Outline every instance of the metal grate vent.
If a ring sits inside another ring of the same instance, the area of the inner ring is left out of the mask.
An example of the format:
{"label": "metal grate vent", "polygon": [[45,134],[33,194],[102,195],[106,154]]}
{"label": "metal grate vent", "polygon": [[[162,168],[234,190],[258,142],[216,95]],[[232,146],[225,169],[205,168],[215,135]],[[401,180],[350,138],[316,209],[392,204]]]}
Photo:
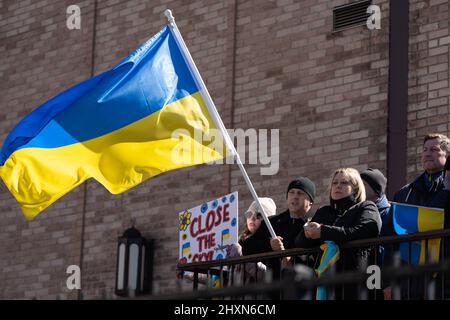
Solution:
{"label": "metal grate vent", "polygon": [[371,4],[372,0],[364,0],[336,7],[333,10],[333,31],[339,31],[357,26],[366,25],[367,19],[369,18],[370,14],[367,13],[367,9]]}

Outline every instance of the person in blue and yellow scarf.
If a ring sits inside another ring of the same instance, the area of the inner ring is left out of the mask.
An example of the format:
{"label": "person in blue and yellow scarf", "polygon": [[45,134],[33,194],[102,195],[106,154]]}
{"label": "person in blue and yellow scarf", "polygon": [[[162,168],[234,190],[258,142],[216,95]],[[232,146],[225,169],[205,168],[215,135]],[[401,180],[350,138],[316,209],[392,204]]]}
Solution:
{"label": "person in blue and yellow scarf", "polygon": [[[305,248],[317,247],[321,246],[322,252],[316,259],[316,274],[319,276],[335,267],[337,272],[346,271],[356,270],[360,263],[361,251],[355,250],[339,251],[339,246],[349,241],[377,237],[381,229],[381,219],[376,205],[371,201],[366,201],[365,189],[358,170],[351,168],[340,168],[335,171],[332,176],[330,190],[330,204],[318,209],[311,221],[306,224],[295,240],[296,247]],[[319,288],[315,299],[358,299],[357,287],[353,285],[345,285],[344,288],[338,286],[332,290],[325,290],[331,295],[327,295],[323,288]]]}

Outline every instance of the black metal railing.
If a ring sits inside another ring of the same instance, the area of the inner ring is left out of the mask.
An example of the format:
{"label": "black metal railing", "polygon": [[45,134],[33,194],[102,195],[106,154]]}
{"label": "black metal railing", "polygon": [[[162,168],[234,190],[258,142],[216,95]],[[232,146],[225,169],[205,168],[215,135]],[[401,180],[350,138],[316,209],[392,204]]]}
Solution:
{"label": "black metal railing", "polygon": [[[222,297],[252,299],[294,299],[314,299],[316,289],[321,286],[325,286],[331,294],[329,299],[383,299],[383,291],[379,289],[369,289],[366,282],[371,275],[367,273],[366,267],[370,265],[379,266],[381,271],[381,281],[384,287],[390,287],[393,299],[450,299],[450,288],[448,258],[447,253],[450,241],[450,230],[440,230],[400,236],[390,236],[386,237],[352,241],[340,246],[341,260],[345,261],[345,255],[358,253],[361,257],[359,267],[346,268],[343,264],[328,277],[315,278],[313,270],[317,263],[319,248],[305,249],[300,248],[268,253],[229,258],[224,260],[192,263],[178,266],[179,271],[185,273],[192,273],[193,291],[184,295],[184,299],[196,299],[212,297]],[[255,270],[258,270],[258,262],[265,262],[267,266],[275,266],[272,270],[278,270],[276,275],[268,271],[260,275],[256,272],[252,281],[248,281],[246,270],[246,266],[253,265]],[[424,263],[417,265],[412,264],[412,246],[417,245],[417,241],[425,241]],[[430,261],[428,242],[434,239],[440,239],[439,261]],[[283,257],[293,257],[294,266],[288,270],[280,267]],[[400,259],[399,249],[400,243],[408,246],[408,256],[406,261]],[[353,290],[348,290],[347,284],[353,286]],[[219,288],[214,288],[213,279]],[[199,290],[201,283],[205,289]]]}

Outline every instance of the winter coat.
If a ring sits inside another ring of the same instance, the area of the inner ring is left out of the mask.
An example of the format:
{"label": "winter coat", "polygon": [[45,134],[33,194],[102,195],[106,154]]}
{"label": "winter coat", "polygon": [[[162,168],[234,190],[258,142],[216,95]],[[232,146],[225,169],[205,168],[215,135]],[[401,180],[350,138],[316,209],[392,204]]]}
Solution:
{"label": "winter coat", "polygon": [[401,188],[395,195],[393,201],[396,202],[410,204],[420,206],[439,208],[444,208],[447,200],[447,194],[444,189],[443,179],[443,175],[438,179],[431,189],[427,189],[425,182],[425,172],[422,174],[411,183]]}
{"label": "winter coat", "polygon": [[[427,187],[425,181],[426,173],[424,172],[411,183],[401,188],[394,196],[394,202],[403,203],[420,206],[438,208],[444,208],[444,228],[450,228],[450,198],[450,191],[444,189],[444,173],[437,179],[435,181],[430,188]],[[410,286],[410,299],[423,299],[424,295],[424,290],[423,282],[419,279],[412,279]],[[445,251],[443,256],[449,259],[450,257],[450,239],[446,238],[444,244]],[[436,292],[437,294],[436,298],[441,299],[441,275],[438,275],[436,279],[437,288]],[[446,273],[446,298],[450,298],[450,277]],[[402,297],[406,297],[408,284],[402,283],[401,285],[402,289],[401,291]],[[392,214],[390,214],[389,227],[389,234],[395,235],[392,224]],[[392,261],[392,257],[389,254],[386,260]]]}
{"label": "winter coat", "polygon": [[376,206],[372,201],[365,201],[353,205],[343,212],[340,212],[329,205],[323,207],[318,210],[311,221],[316,222],[322,225],[321,230],[321,239],[306,239],[303,228],[296,238],[295,245],[297,247],[307,248],[319,246],[326,240],[334,241],[338,246],[349,241],[377,237],[381,229],[381,220],[380,215]]}
{"label": "winter coat", "polygon": [[[327,240],[333,241],[339,246],[349,241],[378,237],[381,229],[381,219],[376,205],[370,201],[365,201],[356,204],[350,205],[339,210],[329,205],[323,207],[318,210],[311,221],[321,224],[321,235],[320,239],[310,239],[305,236],[304,229],[300,232],[295,241],[296,247],[305,248],[317,247]],[[339,272],[356,270],[360,264],[360,260],[368,258],[369,250],[347,249],[343,252],[341,249],[341,257],[336,264],[336,271]],[[347,285],[344,287],[345,293],[345,299],[357,299],[357,288],[353,285]],[[336,299],[341,299],[342,288],[338,286],[335,291]],[[318,267],[321,257],[321,252],[316,258],[315,266]]]}

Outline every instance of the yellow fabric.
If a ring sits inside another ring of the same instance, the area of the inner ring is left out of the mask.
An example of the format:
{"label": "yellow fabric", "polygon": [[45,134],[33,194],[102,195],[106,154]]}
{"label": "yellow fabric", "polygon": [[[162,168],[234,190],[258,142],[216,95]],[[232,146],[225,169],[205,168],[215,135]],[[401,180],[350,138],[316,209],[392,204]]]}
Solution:
{"label": "yellow fabric", "polygon": [[316,273],[318,277],[319,277],[338,261],[340,257],[340,251],[338,246],[332,241],[326,241],[325,243],[321,244],[320,248],[323,252],[320,263],[319,267],[316,269]]}
{"label": "yellow fabric", "polygon": [[418,214],[418,232],[422,232],[434,230],[439,230],[443,229],[444,225],[444,214],[443,210],[438,210],[424,207],[420,207]]}
{"label": "yellow fabric", "polygon": [[[418,217],[418,228],[419,232],[423,232],[435,230],[442,230],[444,226],[444,214],[443,210],[437,210],[429,208],[419,208]],[[430,256],[431,262],[439,262],[440,245],[441,239],[432,239],[428,241],[428,252]],[[425,264],[425,254],[426,240],[421,240],[421,249],[420,253],[419,264]]]}

